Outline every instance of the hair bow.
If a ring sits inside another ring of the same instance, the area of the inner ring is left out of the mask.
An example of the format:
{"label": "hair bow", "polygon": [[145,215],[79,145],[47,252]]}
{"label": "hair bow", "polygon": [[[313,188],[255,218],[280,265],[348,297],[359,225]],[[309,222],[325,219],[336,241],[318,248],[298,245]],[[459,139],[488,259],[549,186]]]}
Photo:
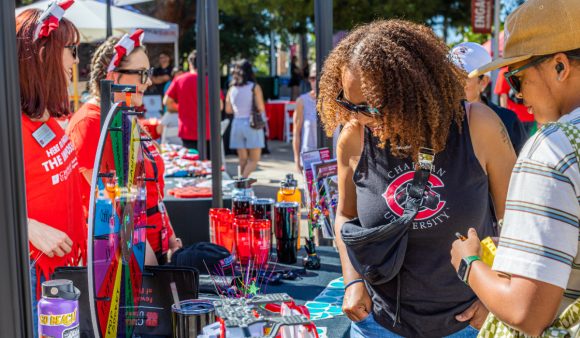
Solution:
{"label": "hair bow", "polygon": [[49,36],[51,32],[55,30],[59,27],[59,23],[67,9],[72,6],[75,0],[66,0],[58,2],[56,1],[51,2],[47,9],[43,12],[38,20],[37,26],[34,34],[33,41],[35,41],[40,38],[47,37]]}
{"label": "hair bow", "polygon": [[112,71],[119,66],[124,56],[128,55],[136,48],[142,46],[142,42],[144,35],[143,29],[138,29],[130,35],[126,34],[122,37],[114,47],[116,52],[112,59],[110,64],[108,68],[108,72]]}

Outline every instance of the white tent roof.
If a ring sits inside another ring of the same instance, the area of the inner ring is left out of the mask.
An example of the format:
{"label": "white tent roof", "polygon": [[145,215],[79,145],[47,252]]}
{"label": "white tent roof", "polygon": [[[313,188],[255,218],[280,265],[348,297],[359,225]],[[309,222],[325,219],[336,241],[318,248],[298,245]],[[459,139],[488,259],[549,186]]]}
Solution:
{"label": "white tent roof", "polygon": [[[164,22],[154,18],[136,13],[117,7],[111,6],[111,14],[113,31],[113,35],[121,35],[125,33],[130,33],[137,28],[141,28],[146,31],[145,38],[145,42],[173,42],[178,40],[177,25]],[[79,30],[81,35],[81,42],[90,42],[101,41],[106,38],[106,4],[92,0],[77,0],[66,12],[64,17],[72,21]],[[46,9],[51,2],[46,0],[33,3],[33,4],[16,9],[16,15],[29,8]],[[149,30],[158,34],[149,34],[153,39],[155,35],[160,35],[164,37],[163,41],[154,41],[147,38]]]}

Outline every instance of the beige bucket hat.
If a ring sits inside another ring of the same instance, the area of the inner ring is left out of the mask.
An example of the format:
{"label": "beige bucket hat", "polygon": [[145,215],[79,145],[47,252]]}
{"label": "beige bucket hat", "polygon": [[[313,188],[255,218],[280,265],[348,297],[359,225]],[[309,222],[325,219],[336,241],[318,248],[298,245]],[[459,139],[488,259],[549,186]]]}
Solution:
{"label": "beige bucket hat", "polygon": [[473,78],[493,70],[507,66],[538,56],[573,50],[580,48],[580,0],[528,0],[507,17],[505,27],[505,45],[502,58],[497,59],[472,71],[468,76]]}

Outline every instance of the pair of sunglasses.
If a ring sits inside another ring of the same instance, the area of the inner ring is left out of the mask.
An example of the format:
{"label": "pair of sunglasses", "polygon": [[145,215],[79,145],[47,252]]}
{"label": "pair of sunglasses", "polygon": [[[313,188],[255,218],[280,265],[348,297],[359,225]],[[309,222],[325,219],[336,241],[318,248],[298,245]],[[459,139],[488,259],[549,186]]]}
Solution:
{"label": "pair of sunglasses", "polygon": [[521,82],[519,77],[514,76],[524,70],[537,65],[543,62],[551,57],[551,55],[547,55],[539,57],[524,65],[511,71],[505,73],[504,75],[506,80],[515,93],[521,93]]}
{"label": "pair of sunglasses", "polygon": [[149,68],[151,69],[143,69],[139,70],[131,69],[116,69],[115,72],[122,74],[127,74],[140,75],[141,84],[145,84],[149,78],[151,78],[153,74],[153,68]]}
{"label": "pair of sunglasses", "polygon": [[63,47],[71,50],[71,53],[74,59],[76,59],[78,55],[78,45],[67,45]]}
{"label": "pair of sunglasses", "polygon": [[368,105],[357,105],[349,101],[344,98],[344,91],[341,89],[337,96],[335,100],[338,104],[352,113],[360,113],[366,116],[371,117],[377,117],[382,116],[381,109],[384,107],[376,108],[372,107]]}

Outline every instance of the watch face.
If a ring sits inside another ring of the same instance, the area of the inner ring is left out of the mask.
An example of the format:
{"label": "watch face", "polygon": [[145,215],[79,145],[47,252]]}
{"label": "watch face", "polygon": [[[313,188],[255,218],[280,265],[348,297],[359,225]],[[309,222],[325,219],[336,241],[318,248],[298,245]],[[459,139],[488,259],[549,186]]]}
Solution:
{"label": "watch face", "polygon": [[467,271],[468,265],[464,259],[462,259],[460,263],[459,268],[457,274],[460,280],[465,281],[465,275]]}

